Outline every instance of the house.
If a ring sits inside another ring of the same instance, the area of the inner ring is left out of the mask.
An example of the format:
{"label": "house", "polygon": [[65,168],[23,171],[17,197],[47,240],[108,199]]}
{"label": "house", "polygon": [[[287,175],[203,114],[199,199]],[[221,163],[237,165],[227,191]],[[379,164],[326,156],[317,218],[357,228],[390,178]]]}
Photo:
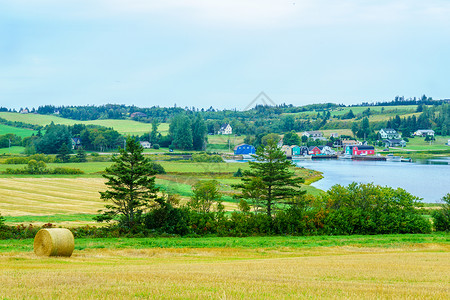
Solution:
{"label": "house", "polygon": [[308,149],[308,154],[313,155],[320,155],[322,153],[321,149],[317,146],[310,146]]}
{"label": "house", "polygon": [[26,108],[24,109],[22,109],[18,112],[21,114],[28,114],[29,112],[30,111]]}
{"label": "house", "polygon": [[306,131],[302,133],[302,136],[306,136],[306,137],[315,139],[316,138],[323,137],[323,136],[322,132],[318,131]]}
{"label": "house", "polygon": [[450,138],[447,143],[448,146],[450,146]]}
{"label": "house", "polygon": [[381,139],[400,139],[401,137],[401,135],[394,129],[388,128],[384,128],[386,129],[380,129],[379,133],[381,137]]}
{"label": "house", "polygon": [[398,146],[405,147],[407,142],[402,139],[385,139],[387,140],[383,140],[383,142],[385,145],[385,147],[393,147]]}
{"label": "house", "polygon": [[344,149],[346,149],[347,146],[353,145],[357,145],[358,143],[358,141],[354,140],[342,140],[341,144]]}
{"label": "house", "polygon": [[375,149],[373,146],[363,145],[350,145],[345,148],[345,154],[350,155],[374,155],[375,153]]}
{"label": "house", "polygon": [[230,124],[223,124],[220,129],[219,128],[218,134],[227,135],[232,134],[232,126],[231,128]]}
{"label": "house", "polygon": [[241,145],[237,145],[234,149],[234,154],[237,155],[246,155],[255,154],[256,152],[256,150],[254,146],[246,144],[239,144]]}
{"label": "house", "polygon": [[292,155],[295,156],[304,156],[308,155],[308,147],[304,146],[292,145],[294,146],[291,146],[292,151]]}
{"label": "house", "polygon": [[144,113],[140,112],[135,112],[131,114],[130,117],[131,118],[133,119],[134,118],[146,117],[148,116]]}
{"label": "house", "polygon": [[71,138],[72,145],[72,149],[79,149],[77,148],[81,147],[82,143],[81,145],[81,140],[82,139],[78,138],[74,137],[76,138]]}
{"label": "house", "polygon": [[291,146],[285,145],[284,144],[281,148],[281,149],[287,157],[292,157],[292,150]]}
{"label": "house", "polygon": [[420,129],[415,132],[414,133],[415,136],[420,136],[424,137],[429,136],[434,136],[435,134],[434,130],[428,129]]}
{"label": "house", "polygon": [[140,145],[145,149],[150,149],[151,147],[151,143],[147,141],[140,141]]}
{"label": "house", "polygon": [[332,148],[328,146],[319,146],[320,151],[321,149],[321,154],[326,155],[335,155],[336,153],[336,151],[332,150]]}
{"label": "house", "polygon": [[336,139],[337,137],[338,139],[339,135],[338,133],[331,133],[330,135],[330,139],[332,137]]}

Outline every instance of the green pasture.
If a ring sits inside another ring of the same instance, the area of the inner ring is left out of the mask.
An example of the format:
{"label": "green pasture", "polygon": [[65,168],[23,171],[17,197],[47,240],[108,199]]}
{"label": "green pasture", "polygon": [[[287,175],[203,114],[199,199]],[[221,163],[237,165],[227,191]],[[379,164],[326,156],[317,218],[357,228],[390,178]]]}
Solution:
{"label": "green pasture", "polygon": [[[13,146],[10,148],[0,148],[0,155],[17,154],[22,154],[24,152],[25,148],[26,147],[17,146]],[[1,165],[0,167],[1,169]]]}
{"label": "green pasture", "polygon": [[3,135],[11,133],[21,137],[27,137],[32,135],[33,133],[35,134],[38,132],[31,129],[21,128],[0,124],[0,135]]}
{"label": "green pasture", "polygon": [[[47,125],[54,121],[55,124],[70,125],[77,124],[94,125],[98,125],[112,128],[122,134],[141,135],[151,132],[151,123],[144,123],[131,120],[116,120],[108,119],[102,120],[82,121],[63,118],[53,115],[25,114],[6,112],[0,112],[0,117],[10,121],[17,121],[29,124],[33,124],[43,126]],[[169,123],[161,123],[158,128],[161,134],[167,134],[169,126]]]}
{"label": "green pasture", "polygon": [[[267,249],[298,248],[333,247],[362,247],[391,248],[406,247],[417,244],[425,244],[438,243],[444,245],[450,245],[450,233],[434,233],[432,234],[401,234],[377,235],[327,236],[275,236],[253,237],[210,237],[194,238],[182,237],[160,238],[77,238],[76,243],[75,250],[82,250],[102,248],[113,249],[134,249],[157,248],[235,248],[252,249],[263,248]],[[22,240],[0,240],[0,252],[33,252],[33,239],[24,239]]]}

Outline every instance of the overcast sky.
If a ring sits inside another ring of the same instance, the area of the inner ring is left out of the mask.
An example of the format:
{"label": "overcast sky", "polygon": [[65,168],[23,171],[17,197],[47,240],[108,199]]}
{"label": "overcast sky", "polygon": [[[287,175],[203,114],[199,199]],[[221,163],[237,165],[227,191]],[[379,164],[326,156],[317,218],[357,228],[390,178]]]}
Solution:
{"label": "overcast sky", "polygon": [[0,105],[13,108],[34,107],[45,104],[64,105],[78,105],[115,103],[142,106],[188,106],[244,109],[262,90],[276,103],[300,105],[323,102],[354,103],[392,100],[396,95],[417,96],[425,94],[436,99],[450,98],[450,1],[428,0],[363,0],[359,1],[341,0],[222,0],[13,0],[0,0]]}

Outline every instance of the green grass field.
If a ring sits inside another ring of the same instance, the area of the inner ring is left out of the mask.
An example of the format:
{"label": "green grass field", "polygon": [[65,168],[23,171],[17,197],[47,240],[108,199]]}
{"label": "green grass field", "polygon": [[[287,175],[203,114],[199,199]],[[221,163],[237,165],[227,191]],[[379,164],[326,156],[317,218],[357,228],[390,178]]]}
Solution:
{"label": "green grass field", "polygon": [[[13,146],[10,148],[0,148],[0,155],[5,154],[21,154],[25,151],[25,147],[17,146]],[[0,167],[1,169],[1,165]]]}
{"label": "green grass field", "polygon": [[31,129],[21,128],[20,128],[9,126],[2,124],[0,124],[0,135],[2,135],[10,133],[17,135],[23,138],[23,137],[27,137],[37,133],[38,132]]}
{"label": "green grass field", "polygon": [[448,299],[450,276],[450,250],[448,234],[433,235],[411,235],[308,237],[191,238],[93,239],[75,239],[75,253],[69,258],[38,258],[32,251],[33,240],[0,240],[0,299],[126,299],[131,298],[184,299],[395,299]]}
{"label": "green grass field", "polygon": [[[5,112],[0,112],[0,117],[10,121],[19,121],[25,123],[44,126],[53,122],[56,124],[71,125],[76,124],[95,125],[99,125],[112,128],[122,134],[142,135],[151,132],[151,123],[144,123],[131,120],[113,120],[109,119],[105,120],[81,121],[63,118],[53,115],[24,114]],[[161,123],[158,129],[164,135],[168,133],[169,124],[165,123]]]}

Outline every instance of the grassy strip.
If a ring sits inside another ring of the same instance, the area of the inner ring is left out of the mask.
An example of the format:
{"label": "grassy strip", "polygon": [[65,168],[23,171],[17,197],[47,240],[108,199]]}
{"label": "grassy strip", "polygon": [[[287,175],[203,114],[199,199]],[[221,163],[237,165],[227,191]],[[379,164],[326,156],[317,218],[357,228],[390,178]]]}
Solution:
{"label": "grassy strip", "polygon": [[[111,249],[135,249],[158,248],[231,248],[254,249],[264,248],[269,249],[298,248],[331,247],[341,247],[345,246],[360,247],[395,248],[407,247],[419,244],[435,244],[450,245],[450,233],[434,233],[431,234],[378,235],[370,236],[353,235],[355,236],[286,236],[252,237],[239,238],[235,237],[214,237],[192,238],[182,238],[178,237],[170,238],[102,238],[94,239],[84,238],[76,239],[76,244],[75,249],[80,250],[104,248]],[[33,251],[33,240],[28,239],[24,240],[0,240],[0,252],[22,252]]]}
{"label": "grassy strip", "polygon": [[24,224],[32,222],[42,222],[55,223],[71,221],[92,221],[95,214],[85,214],[79,213],[81,214],[60,214],[40,216],[32,216],[28,215],[24,216],[6,216],[4,217],[7,223],[24,223]]}

